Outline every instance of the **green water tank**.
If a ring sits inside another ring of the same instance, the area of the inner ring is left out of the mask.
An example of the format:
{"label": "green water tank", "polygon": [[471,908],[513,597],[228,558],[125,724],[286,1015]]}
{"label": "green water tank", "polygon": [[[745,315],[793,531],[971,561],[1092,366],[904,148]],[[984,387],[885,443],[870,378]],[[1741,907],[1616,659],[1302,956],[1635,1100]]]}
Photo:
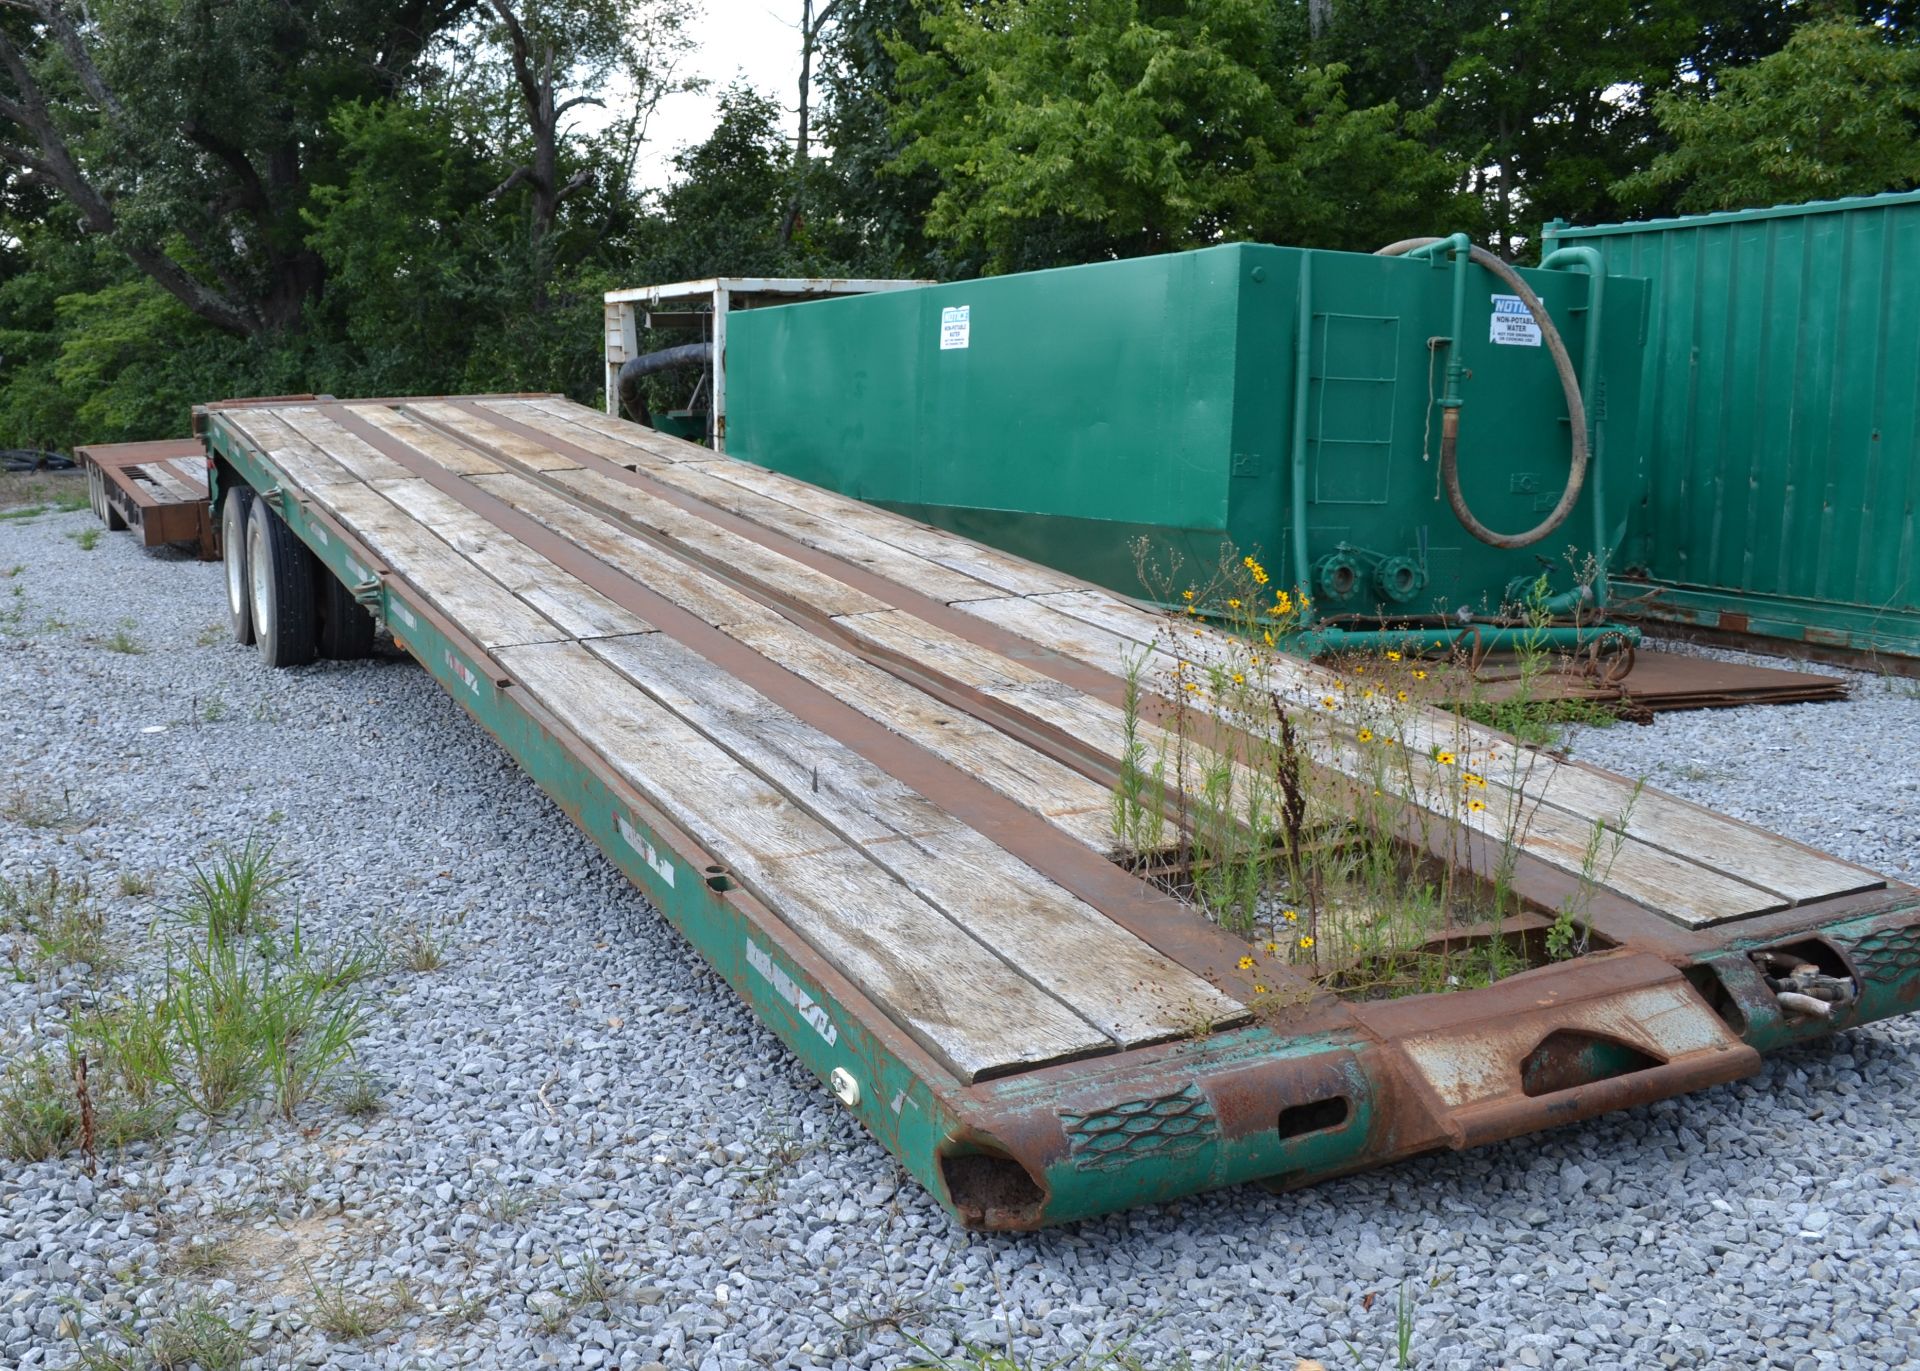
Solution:
{"label": "green water tank", "polygon": [[1278,586],[1305,583],[1319,614],[1407,622],[1424,615],[1498,611],[1513,585],[1550,572],[1556,592],[1571,592],[1585,559],[1610,555],[1646,479],[1633,444],[1645,299],[1642,281],[1608,277],[1592,366],[1586,325],[1594,284],[1579,270],[1524,271],[1589,388],[1594,461],[1581,499],[1555,533],[1524,549],[1495,548],[1470,536],[1441,492],[1439,461],[1448,363],[1461,364],[1458,455],[1462,492],[1481,523],[1503,533],[1535,527],[1561,498],[1570,470],[1569,404],[1540,331],[1501,281],[1479,265],[1465,269],[1462,339],[1453,336],[1456,267],[1442,254],[1418,260],[1247,244],[744,312],[729,323],[727,452],[984,541],[1134,595],[1143,594],[1134,548],[1143,537],[1155,557],[1180,556],[1190,577],[1204,581],[1226,546],[1266,561]]}

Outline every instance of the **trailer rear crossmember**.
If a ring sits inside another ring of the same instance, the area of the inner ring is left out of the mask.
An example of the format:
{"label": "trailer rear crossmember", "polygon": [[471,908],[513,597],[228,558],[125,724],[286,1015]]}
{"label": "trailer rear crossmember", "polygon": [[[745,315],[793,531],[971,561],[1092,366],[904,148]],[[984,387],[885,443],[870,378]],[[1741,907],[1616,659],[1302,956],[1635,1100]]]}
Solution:
{"label": "trailer rear crossmember", "polygon": [[[966,1224],[1024,1229],[1246,1180],[1290,1186],[1438,1148],[1469,1146],[1751,1074],[1762,1050],[1920,1006],[1920,892],[1670,797],[1644,794],[1588,917],[1607,950],[1458,994],[1343,1002],[1114,862],[1111,810],[1127,662],[1158,646],[1165,619],[1063,574],[549,396],[209,405],[197,422],[217,469],[215,500],[244,484],[359,604],[366,605],[597,842],[841,1100]],[[1585,830],[1623,809],[1626,781],[1556,760],[1526,773],[1533,816],[1514,863],[1513,888],[1536,907],[1553,909],[1573,882]],[[1772,948],[1858,989],[1834,1016],[1789,1013],[1753,954]],[[1325,688],[1322,670],[1302,663],[1291,683],[1305,699]],[[1479,833],[1463,860],[1491,870],[1493,835]],[[1435,711],[1431,736],[1469,726]]]}

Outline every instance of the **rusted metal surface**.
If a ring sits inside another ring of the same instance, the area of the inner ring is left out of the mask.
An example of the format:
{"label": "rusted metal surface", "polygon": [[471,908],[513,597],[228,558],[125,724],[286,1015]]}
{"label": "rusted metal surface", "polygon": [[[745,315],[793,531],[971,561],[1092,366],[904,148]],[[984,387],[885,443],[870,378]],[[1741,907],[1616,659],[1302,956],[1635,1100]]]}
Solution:
{"label": "rusted metal surface", "polygon": [[[761,898],[726,879],[661,881],[653,847],[693,872],[719,872],[714,856],[625,781],[324,509],[221,423],[218,409],[208,412],[209,443],[259,488],[284,487],[289,522],[339,576],[366,575],[395,634],[636,881],[816,1074],[850,1071],[864,1083],[856,1113],[965,1225],[1026,1229],[1248,1180],[1286,1188],[1425,1152],[1474,1146],[1751,1074],[1763,1052],[1920,1006],[1920,891],[1896,884],[1782,907],[1718,927],[1686,927],[1612,891],[1584,889],[1574,875],[1476,833],[1462,843],[1408,822],[1403,838],[1488,877],[1500,869],[1533,913],[1508,925],[1539,930],[1548,914],[1578,899],[1598,950],[1469,991],[1358,1003],[1336,999],[1286,967],[1259,965],[1265,984],[1282,988],[1243,1023],[1199,1025],[1189,1038],[963,1083]],[[672,601],[339,406],[324,406],[340,426],[596,590],[970,824],[1182,963],[1244,997],[1253,976],[1237,965],[1246,945],[941,760],[730,638]],[[468,412],[711,520],[982,646],[1019,650],[1023,664],[1103,700],[1118,700],[1123,681],[745,519],[719,510],[546,433],[467,405]],[[721,568],[629,520],[628,532],[714,574],[839,647],[849,642],[792,594],[737,567]],[[1018,721],[995,701],[926,665],[865,651],[869,659],[1001,730]],[[1023,741],[1088,775],[1111,763],[1043,728],[1025,728]],[[1833,992],[1828,1013],[1798,1013],[1779,985]],[[486,444],[442,426],[440,433],[484,453]]]}
{"label": "rusted metal surface", "polygon": [[1505,702],[1524,688],[1530,699],[1584,701],[1616,708],[1624,717],[1635,718],[1662,712],[1762,704],[1805,703],[1844,699],[1851,688],[1846,678],[1660,651],[1644,644],[1614,660],[1577,658],[1562,662],[1524,681],[1518,661],[1510,655],[1495,655],[1478,663],[1436,668],[1436,679],[1450,701]]}
{"label": "rusted metal surface", "polygon": [[189,439],[77,447],[74,454],[87,474],[93,511],[111,531],[125,528],[134,531],[148,548],[177,543],[193,548],[204,560],[219,557],[218,529],[211,517],[203,447],[200,441]]}

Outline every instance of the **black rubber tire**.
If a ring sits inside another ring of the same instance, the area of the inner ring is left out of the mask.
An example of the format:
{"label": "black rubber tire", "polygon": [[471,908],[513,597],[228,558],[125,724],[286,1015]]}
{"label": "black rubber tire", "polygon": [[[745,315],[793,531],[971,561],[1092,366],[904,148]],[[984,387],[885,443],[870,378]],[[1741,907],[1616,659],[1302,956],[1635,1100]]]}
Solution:
{"label": "black rubber tire", "polygon": [[375,623],[372,615],[354,599],[351,591],[325,567],[317,568],[315,600],[317,620],[317,645],[320,656],[330,660],[359,660],[371,655],[375,638]]}
{"label": "black rubber tire", "polygon": [[254,640],[245,552],[248,517],[254,494],[245,484],[236,484],[224,493],[221,511],[221,545],[226,574],[226,589],[229,632],[234,642],[243,646],[251,646]]}
{"label": "black rubber tire", "polygon": [[316,564],[311,553],[264,500],[255,499],[248,517],[247,569],[256,642],[264,662],[271,667],[282,668],[312,663],[316,653],[315,595]]}

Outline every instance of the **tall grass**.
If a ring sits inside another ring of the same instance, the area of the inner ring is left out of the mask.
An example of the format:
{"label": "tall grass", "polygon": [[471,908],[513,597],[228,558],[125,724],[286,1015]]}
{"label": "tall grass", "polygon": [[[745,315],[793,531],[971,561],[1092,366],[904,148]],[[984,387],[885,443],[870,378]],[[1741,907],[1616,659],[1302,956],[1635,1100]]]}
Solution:
{"label": "tall grass", "polygon": [[[258,1101],[288,1118],[323,1089],[354,1054],[354,1044],[367,1028],[368,1006],[350,987],[384,963],[367,945],[310,943],[296,921],[276,928],[263,909],[286,879],[263,847],[251,842],[195,869],[192,891],[165,943],[165,966],[156,981],[142,981],[70,1018],[65,1046],[17,1056],[0,1075],[0,1150],[21,1160],[44,1160],[96,1140],[105,1146],[167,1129],[183,1110],[216,1118]],[[98,1122],[92,1137],[83,1139],[83,1113],[91,1107]]]}

